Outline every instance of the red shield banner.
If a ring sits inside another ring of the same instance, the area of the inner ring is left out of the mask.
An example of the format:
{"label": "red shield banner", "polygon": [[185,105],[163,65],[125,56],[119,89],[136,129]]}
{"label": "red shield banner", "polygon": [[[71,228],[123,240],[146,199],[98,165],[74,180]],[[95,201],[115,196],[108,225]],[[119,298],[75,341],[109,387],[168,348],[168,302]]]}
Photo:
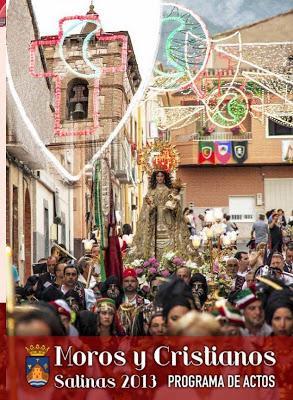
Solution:
{"label": "red shield banner", "polygon": [[214,143],[209,141],[205,142],[199,142],[199,151],[198,160],[199,164],[202,164],[206,162],[213,164],[215,164],[215,158]]}

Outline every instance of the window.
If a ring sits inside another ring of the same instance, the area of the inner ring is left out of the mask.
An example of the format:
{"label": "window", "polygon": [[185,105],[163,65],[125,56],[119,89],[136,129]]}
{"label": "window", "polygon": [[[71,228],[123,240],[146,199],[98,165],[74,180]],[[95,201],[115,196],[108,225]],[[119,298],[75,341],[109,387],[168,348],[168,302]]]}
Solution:
{"label": "window", "polygon": [[88,115],[88,97],[89,93],[88,86],[88,81],[81,79],[74,79],[69,82],[67,89],[67,118],[71,120],[80,120],[87,119]]}
{"label": "window", "polygon": [[254,222],[255,220],[255,196],[230,196],[229,199],[229,213],[233,222]]}
{"label": "window", "polygon": [[[268,122],[268,135],[269,137],[288,136],[293,136],[293,128],[291,128],[281,124],[278,124],[276,121],[272,120],[269,117]],[[293,119],[293,117],[288,115],[286,118],[287,118],[287,121],[292,123]]]}

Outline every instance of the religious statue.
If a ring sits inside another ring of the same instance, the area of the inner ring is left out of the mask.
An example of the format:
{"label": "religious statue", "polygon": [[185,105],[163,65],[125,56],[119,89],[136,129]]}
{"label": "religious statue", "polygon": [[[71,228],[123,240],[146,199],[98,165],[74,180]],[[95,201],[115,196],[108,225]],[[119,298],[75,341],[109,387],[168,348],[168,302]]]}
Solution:
{"label": "religious statue", "polygon": [[170,161],[171,150],[168,154],[165,146],[152,160],[150,171],[149,189],[144,199],[137,226],[136,233],[133,242],[133,248],[131,252],[137,258],[147,259],[154,256],[159,262],[163,254],[169,251],[175,251],[179,255],[185,256],[188,255],[188,249],[192,250],[189,231],[183,217],[180,199],[181,182],[177,180],[173,183],[171,179],[170,172],[175,170],[171,168]]}

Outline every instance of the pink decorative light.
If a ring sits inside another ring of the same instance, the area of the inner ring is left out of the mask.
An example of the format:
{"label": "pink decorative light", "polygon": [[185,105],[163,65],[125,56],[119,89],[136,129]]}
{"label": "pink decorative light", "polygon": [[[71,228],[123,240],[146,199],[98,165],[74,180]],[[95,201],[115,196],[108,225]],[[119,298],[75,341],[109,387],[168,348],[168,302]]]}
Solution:
{"label": "pink decorative light", "polygon": [[[65,17],[59,20],[59,31],[58,35],[51,36],[47,36],[40,40],[36,40],[31,42],[29,50],[30,58],[29,71],[32,76],[36,78],[52,78],[55,83],[55,107],[54,130],[55,135],[60,136],[82,136],[95,134],[96,130],[99,126],[99,119],[98,102],[100,91],[98,79],[94,79],[93,102],[93,127],[81,130],[67,129],[62,128],[61,117],[61,99],[62,77],[57,74],[53,71],[41,72],[42,73],[36,71],[36,49],[42,46],[52,46],[57,47],[62,39],[64,34],[63,25],[66,21],[87,20],[99,21],[99,17],[95,15],[77,16]],[[128,40],[127,36],[120,34],[111,34],[97,33],[96,36],[97,40],[107,42],[122,41],[121,56],[121,63],[119,66],[107,67],[100,68],[102,73],[116,73],[126,71],[127,59],[127,54]]]}

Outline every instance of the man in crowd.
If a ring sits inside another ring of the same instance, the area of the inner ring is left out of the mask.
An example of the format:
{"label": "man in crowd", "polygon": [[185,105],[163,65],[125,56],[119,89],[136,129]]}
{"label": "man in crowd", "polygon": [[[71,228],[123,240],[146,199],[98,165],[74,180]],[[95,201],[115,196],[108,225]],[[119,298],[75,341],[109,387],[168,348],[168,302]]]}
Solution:
{"label": "man in crowd", "polygon": [[248,254],[249,253],[240,251],[235,254],[235,257],[238,261],[238,269],[237,274],[235,280],[235,286],[234,284],[235,291],[241,290],[245,281],[246,274],[248,273],[249,269],[249,259]]}
{"label": "man in crowd", "polygon": [[87,257],[83,257],[79,260],[78,265],[79,273],[78,280],[83,286],[84,288],[88,288],[93,289],[96,285],[97,282],[93,275],[92,275],[94,271],[93,259]]}
{"label": "man in crowd", "polygon": [[253,224],[251,233],[251,237],[253,240],[253,235],[255,235],[255,244],[257,247],[257,244],[262,243],[267,243],[268,241],[268,234],[269,230],[268,229],[268,225],[265,221],[265,215],[263,214],[259,214],[259,219]]}
{"label": "man in crowd", "polygon": [[271,266],[271,271],[273,271],[278,279],[282,280],[286,285],[292,285],[293,283],[293,278],[289,276],[283,274],[285,265],[285,262],[282,254],[280,253],[274,253],[272,256],[271,261],[270,268]]}
{"label": "man in crowd", "polygon": [[188,267],[182,266],[180,267],[178,267],[176,271],[176,276],[181,279],[188,285],[189,285],[191,277],[191,271]]}
{"label": "man in crowd", "polygon": [[277,212],[273,212],[269,220],[269,224],[270,242],[270,247],[273,253],[274,252],[282,252],[282,242],[283,238],[282,236],[282,232],[279,220],[279,216]]}
{"label": "man in crowd", "polygon": [[91,257],[93,261],[93,276],[98,278],[100,274],[100,247],[98,244],[94,244],[92,247],[91,252]]}
{"label": "man in crowd", "polygon": [[288,243],[286,251],[286,258],[285,262],[284,271],[291,273],[293,272],[293,242],[289,242],[291,243]]}
{"label": "man in crowd", "polygon": [[66,266],[66,263],[58,262],[55,266],[54,270],[54,274],[56,278],[55,281],[55,285],[59,287],[59,288],[62,286],[64,278],[64,270]]}
{"label": "man in crowd", "polygon": [[257,297],[251,289],[247,288],[238,293],[236,300],[236,305],[242,312],[245,319],[245,328],[241,328],[240,331],[242,336],[269,336],[272,330],[265,322],[265,315],[262,303]]}
{"label": "man in crowd", "polygon": [[127,335],[141,335],[145,334],[144,327],[144,319],[143,314],[144,308],[150,304],[149,300],[146,299],[139,295],[138,294],[138,282],[137,275],[135,269],[131,268],[126,268],[123,272],[123,278],[122,285],[124,293],[123,301],[118,310],[118,316],[120,323],[124,330]]}
{"label": "man in crowd", "polygon": [[132,268],[128,268],[124,270],[123,274],[123,278],[122,285],[124,293],[123,302],[129,304],[135,305],[136,307],[141,305],[144,304],[149,304],[149,301],[141,296],[137,294],[138,288],[138,281],[136,271]]}
{"label": "man in crowd", "polygon": [[54,283],[56,279],[55,272],[54,273],[57,262],[57,259],[53,256],[49,256],[47,260],[47,272],[41,275],[39,278],[36,291],[36,297],[40,299],[43,290],[47,287],[46,283]]}
{"label": "man in crowd", "polygon": [[77,267],[73,265],[67,265],[64,269],[64,281],[61,287],[62,292],[66,297],[73,292],[73,294],[78,295],[80,304],[82,309],[91,310],[95,305],[95,297],[93,291],[89,289],[84,288],[82,284],[78,280],[79,271]]}

